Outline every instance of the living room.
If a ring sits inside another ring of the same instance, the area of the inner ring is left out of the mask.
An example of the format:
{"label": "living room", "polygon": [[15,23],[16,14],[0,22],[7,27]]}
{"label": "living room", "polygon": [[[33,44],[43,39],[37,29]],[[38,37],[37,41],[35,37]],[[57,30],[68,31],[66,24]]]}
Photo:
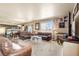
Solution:
{"label": "living room", "polygon": [[[72,30],[75,31],[72,26],[72,27],[71,29],[71,25],[73,25],[74,25],[73,17],[73,13],[74,5],[77,5],[73,3],[49,3],[51,4],[47,3],[46,4],[42,3],[38,3],[40,4],[33,3],[35,4],[29,3],[30,4],[24,3],[25,4],[21,3],[12,3],[8,4],[4,3],[2,4],[0,4],[0,47],[1,45],[0,55],[7,56],[57,56],[74,55],[79,55],[79,50],[77,50],[78,46],[78,44],[70,43],[71,42],[75,39],[72,38],[72,35],[74,38],[74,33],[73,34]],[[71,53],[68,52],[73,49],[71,48],[71,46],[74,47],[74,51]],[[76,40],[77,42],[79,41],[77,40]]]}

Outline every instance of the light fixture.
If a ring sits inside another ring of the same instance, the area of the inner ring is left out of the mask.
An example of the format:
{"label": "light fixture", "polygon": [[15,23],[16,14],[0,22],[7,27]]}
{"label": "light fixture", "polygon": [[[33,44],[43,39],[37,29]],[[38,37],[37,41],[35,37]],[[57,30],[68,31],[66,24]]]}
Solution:
{"label": "light fixture", "polygon": [[16,25],[19,27],[21,27],[21,25]]}

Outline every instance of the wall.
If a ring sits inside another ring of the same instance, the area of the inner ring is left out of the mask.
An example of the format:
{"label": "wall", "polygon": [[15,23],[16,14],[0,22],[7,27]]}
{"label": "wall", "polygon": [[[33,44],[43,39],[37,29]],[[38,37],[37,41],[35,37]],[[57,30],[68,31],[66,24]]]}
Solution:
{"label": "wall", "polygon": [[[53,28],[52,26],[52,29],[50,30],[44,30],[40,28],[42,27],[40,27],[42,23],[46,23],[46,22],[50,20],[48,20],[43,20],[39,21],[35,21],[34,26],[34,31],[41,32],[52,32]],[[35,28],[35,24],[38,23],[40,24],[39,28],[40,26],[39,30],[36,30]],[[50,21],[52,21],[53,23],[53,19],[51,19]],[[51,25],[53,26],[53,24]]]}
{"label": "wall", "polygon": [[[79,12],[76,13],[76,15],[73,17],[74,13],[76,10],[75,10],[75,7],[76,7],[77,3],[74,4],[73,12],[72,12],[72,30],[74,33],[72,33],[73,35],[79,36]],[[75,11],[74,10],[75,10]]]}
{"label": "wall", "polygon": [[[52,33],[52,36],[54,37],[56,32],[60,32],[60,33],[68,33],[68,21],[67,22],[65,22],[65,28],[59,28],[59,22],[60,22],[60,19],[59,18],[46,18],[46,19],[42,19],[42,20],[35,20],[31,22],[25,23],[21,25],[24,25],[24,28],[26,26],[32,25],[33,26],[33,33],[37,33],[37,32],[49,32]],[[52,20],[52,22],[54,23],[54,26],[52,27],[52,30],[46,31],[45,30],[37,30],[35,29],[35,25],[37,23],[45,22],[49,20]],[[57,31],[55,32],[55,31]]]}
{"label": "wall", "polygon": [[[28,22],[28,23],[21,24],[21,31],[27,31],[28,31],[28,26],[32,26],[32,31],[34,31],[34,27],[33,24],[34,26],[33,20],[32,22]],[[27,26],[27,30],[26,30],[26,26]]]}
{"label": "wall", "polygon": [[0,27],[0,34],[5,34],[5,27]]}
{"label": "wall", "polygon": [[79,36],[79,19],[77,19],[75,23],[75,30],[77,35]]}
{"label": "wall", "polygon": [[51,32],[52,34],[53,28],[52,26],[52,30],[44,31],[46,30],[39,30],[41,29],[37,30],[35,29],[35,25],[36,23],[40,23],[45,22],[49,20],[52,20],[52,22],[56,19],[58,18],[45,18],[47,19],[38,20],[34,20],[34,21],[22,24],[23,25],[25,26],[23,27],[27,26],[32,25],[33,29],[33,32]]}
{"label": "wall", "polygon": [[75,36],[75,20],[73,18],[73,14],[72,12],[71,18],[72,30],[72,35]]}
{"label": "wall", "polygon": [[54,27],[57,32],[64,33],[68,33],[68,22],[69,21],[65,22],[65,28],[59,28],[59,25],[60,19],[58,19],[54,21],[55,23],[54,22],[55,26]]}

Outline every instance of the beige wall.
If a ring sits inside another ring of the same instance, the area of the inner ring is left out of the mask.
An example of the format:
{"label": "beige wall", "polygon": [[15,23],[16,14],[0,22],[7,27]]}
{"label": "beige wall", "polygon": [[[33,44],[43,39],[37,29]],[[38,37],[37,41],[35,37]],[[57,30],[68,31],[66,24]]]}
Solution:
{"label": "beige wall", "polygon": [[76,25],[75,28],[76,34],[79,35],[79,19],[77,19],[75,25]]}
{"label": "beige wall", "polygon": [[[33,32],[50,32],[54,34],[55,29],[58,33],[59,32],[63,33],[62,32],[64,33],[68,33],[68,20],[65,24],[65,28],[59,28],[59,24],[60,20],[59,18],[46,18],[48,19],[39,20],[35,20],[31,22],[25,23],[24,22],[24,27],[30,25],[34,26],[33,27]],[[40,30],[36,30],[35,27],[35,23],[39,23],[44,22],[48,20],[51,19],[54,24],[54,27],[51,28],[53,29],[48,31]]]}
{"label": "beige wall", "polygon": [[0,27],[0,34],[5,34],[5,27]]}
{"label": "beige wall", "polygon": [[60,19],[58,19],[54,21],[55,23],[54,22],[55,26],[54,27],[57,32],[66,33],[68,33],[68,22],[69,21],[65,22],[65,28],[59,28],[59,25]]}
{"label": "beige wall", "polygon": [[[32,25],[33,29],[33,32],[52,32],[53,31],[53,27],[52,26],[52,30],[46,31],[38,29],[40,30],[36,30],[35,27],[36,22],[37,23],[46,22],[48,19],[47,20],[45,19],[41,20],[35,20],[31,22],[25,23],[24,22],[24,27],[27,26]],[[50,18],[52,21],[52,23],[54,19],[52,18]]]}

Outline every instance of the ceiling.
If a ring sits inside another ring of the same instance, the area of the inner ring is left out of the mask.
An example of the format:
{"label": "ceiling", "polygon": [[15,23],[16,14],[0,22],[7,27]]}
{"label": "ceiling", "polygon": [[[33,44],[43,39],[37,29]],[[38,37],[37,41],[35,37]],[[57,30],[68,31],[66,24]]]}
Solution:
{"label": "ceiling", "polygon": [[53,4],[49,3],[43,3],[45,4],[41,3],[37,3],[39,4],[33,3],[0,3],[0,24],[12,24],[10,25],[16,24],[20,24],[21,23],[30,21],[35,20],[42,19],[50,17],[58,17],[67,15],[69,11],[72,11],[74,4],[72,3],[51,3]]}

